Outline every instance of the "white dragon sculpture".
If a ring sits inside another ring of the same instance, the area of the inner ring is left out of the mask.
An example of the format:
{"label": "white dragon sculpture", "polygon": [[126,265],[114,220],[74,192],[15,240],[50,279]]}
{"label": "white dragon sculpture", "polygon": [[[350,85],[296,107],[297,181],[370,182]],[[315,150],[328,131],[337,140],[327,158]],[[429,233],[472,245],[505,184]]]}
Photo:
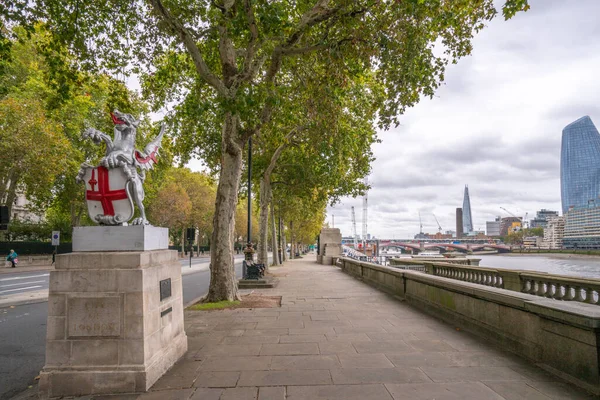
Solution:
{"label": "white dragon sculpture", "polygon": [[[93,128],[86,129],[81,136],[85,139],[91,139],[95,144],[99,144],[103,141],[106,145],[106,154],[101,160],[99,165],[108,169],[120,168],[125,174],[127,181],[125,189],[133,210],[133,201],[137,206],[140,212],[140,216],[132,221],[132,225],[149,225],[143,203],[145,195],[143,185],[146,175],[146,171],[151,170],[156,163],[165,128],[162,123],[160,133],[142,150],[135,149],[136,133],[139,122],[131,115],[114,110],[111,116],[114,123],[114,140],[106,134]],[[106,225],[118,225],[126,222],[114,216],[106,215],[97,215],[95,218],[98,223]],[[76,178],[77,183],[83,183],[87,169],[95,167],[87,163],[83,163]]]}

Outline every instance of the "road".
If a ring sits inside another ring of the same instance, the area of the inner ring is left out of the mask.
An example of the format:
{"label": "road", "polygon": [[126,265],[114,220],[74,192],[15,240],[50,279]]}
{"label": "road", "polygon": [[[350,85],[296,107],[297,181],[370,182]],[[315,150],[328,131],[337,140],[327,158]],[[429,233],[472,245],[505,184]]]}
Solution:
{"label": "road", "polygon": [[[45,358],[45,343],[47,312],[47,302],[0,309],[0,399],[8,399],[25,389],[34,382],[34,378],[38,375],[44,364]],[[207,293],[210,279],[209,261],[206,257],[192,260],[192,272],[189,271],[189,260],[181,260],[183,277],[183,300],[185,305]],[[48,272],[31,272],[0,275],[0,295],[7,295],[40,290],[48,287]],[[239,254],[236,258],[236,275],[241,278],[241,268],[243,256]],[[1,293],[8,290],[11,292]]]}

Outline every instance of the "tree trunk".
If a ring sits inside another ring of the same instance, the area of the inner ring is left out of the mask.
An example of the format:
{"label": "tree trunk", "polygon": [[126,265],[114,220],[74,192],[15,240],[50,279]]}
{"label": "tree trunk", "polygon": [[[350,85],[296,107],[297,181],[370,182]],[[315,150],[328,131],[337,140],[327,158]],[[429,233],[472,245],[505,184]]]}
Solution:
{"label": "tree trunk", "polygon": [[273,261],[273,265],[275,266],[279,266],[278,251],[277,234],[275,216],[274,208],[274,204],[271,197],[271,203],[270,208],[271,212],[272,230],[272,245]]}
{"label": "tree trunk", "polygon": [[259,231],[258,249],[257,262],[260,264],[264,264],[268,271],[268,250],[267,246],[268,240],[268,218],[269,204],[271,200],[271,193],[270,180],[263,177],[260,182]]}
{"label": "tree trunk", "polygon": [[185,250],[185,231],[182,227],[181,236],[181,252],[184,257],[186,253]]}
{"label": "tree trunk", "polygon": [[282,240],[281,244],[282,250],[282,258],[283,262],[287,261],[287,252],[286,254],[287,246],[283,220],[281,220],[280,223],[280,233]]}
{"label": "tree trunk", "polygon": [[222,160],[218,186],[216,195],[215,212],[213,220],[213,228],[210,252],[211,256],[211,263],[210,267],[211,275],[209,291],[205,301],[212,302],[227,300],[231,301],[240,299],[238,291],[234,267],[234,257],[233,246],[235,225],[234,221],[235,211],[238,200],[238,191],[242,169],[242,150],[243,144],[238,140],[238,129],[236,117],[229,113],[225,117],[222,136]]}
{"label": "tree trunk", "polygon": [[293,221],[290,221],[289,228],[290,226],[290,258],[291,260],[295,259],[294,237],[293,226]]}

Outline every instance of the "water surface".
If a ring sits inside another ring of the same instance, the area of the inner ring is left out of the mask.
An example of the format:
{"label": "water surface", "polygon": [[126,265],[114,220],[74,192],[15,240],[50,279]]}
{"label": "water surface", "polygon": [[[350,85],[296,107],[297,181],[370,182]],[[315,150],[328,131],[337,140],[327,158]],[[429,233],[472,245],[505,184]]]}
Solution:
{"label": "water surface", "polygon": [[552,274],[575,276],[581,277],[600,278],[600,257],[560,254],[562,255],[474,255],[473,258],[481,258],[480,266],[497,268],[518,269],[545,272]]}

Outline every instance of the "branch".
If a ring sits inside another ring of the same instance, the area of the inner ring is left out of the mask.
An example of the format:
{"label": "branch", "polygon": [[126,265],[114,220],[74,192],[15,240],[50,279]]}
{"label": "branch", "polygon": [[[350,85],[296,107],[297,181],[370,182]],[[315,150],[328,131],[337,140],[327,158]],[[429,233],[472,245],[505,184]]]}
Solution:
{"label": "branch", "polygon": [[229,91],[220,79],[210,71],[197,45],[189,31],[166,9],[161,0],[150,0],[155,12],[158,14],[176,36],[178,36],[192,58],[197,71],[201,78],[205,80],[209,85],[216,89],[219,94],[224,97],[229,97]]}
{"label": "branch", "polygon": [[293,137],[295,135],[299,132],[305,129],[305,126],[298,126],[294,128],[284,137],[283,142],[275,151],[271,158],[270,162],[264,174],[263,174],[265,181],[270,181],[270,177],[275,166],[277,161],[281,155],[284,150],[290,145],[290,141]]}

